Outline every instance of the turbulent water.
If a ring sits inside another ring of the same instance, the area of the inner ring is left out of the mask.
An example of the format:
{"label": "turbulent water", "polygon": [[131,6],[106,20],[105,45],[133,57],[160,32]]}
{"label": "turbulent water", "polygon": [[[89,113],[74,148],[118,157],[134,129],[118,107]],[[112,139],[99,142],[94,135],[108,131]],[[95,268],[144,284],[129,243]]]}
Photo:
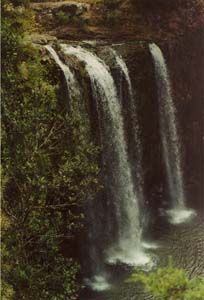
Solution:
{"label": "turbulent water", "polygon": [[[93,94],[99,110],[99,115],[103,139],[103,152],[105,152],[104,160],[104,164],[112,178],[108,178],[110,189],[109,201],[114,201],[115,216],[112,218],[116,220],[117,236],[115,243],[107,250],[107,259],[109,263],[114,263],[118,261],[124,262],[130,264],[139,264],[147,261],[147,257],[143,256],[141,248],[141,234],[139,204],[138,196],[134,188],[133,180],[130,167],[125,136],[124,123],[121,106],[118,96],[117,90],[112,76],[108,67],[101,59],[91,52],[78,46],[74,47],[65,45],[60,45],[66,55],[75,56],[78,60],[85,63],[85,68],[89,75],[91,82]],[[109,224],[110,228],[114,224]]]}
{"label": "turbulent water", "polygon": [[155,43],[149,45],[150,51],[152,55],[154,63],[155,69],[156,78],[159,103],[160,127],[161,135],[162,139],[163,153],[167,174],[169,190],[170,195],[173,203],[172,208],[169,212],[173,222],[177,223],[181,222],[187,218],[192,215],[192,211],[186,209],[185,202],[185,196],[183,178],[181,163],[181,150],[177,127],[175,106],[173,101],[170,81],[166,64],[165,60],[162,53],[160,49]]}

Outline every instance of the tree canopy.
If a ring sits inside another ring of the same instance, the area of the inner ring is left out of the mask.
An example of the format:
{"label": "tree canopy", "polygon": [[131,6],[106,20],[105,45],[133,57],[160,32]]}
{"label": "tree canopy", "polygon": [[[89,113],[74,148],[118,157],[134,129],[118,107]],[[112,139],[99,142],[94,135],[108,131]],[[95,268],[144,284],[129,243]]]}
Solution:
{"label": "tree canopy", "polygon": [[42,60],[42,48],[33,46],[29,40],[29,33],[35,25],[33,15],[27,2],[11,1],[3,1],[2,6],[2,167],[3,198],[2,205],[2,259],[3,263],[2,274],[2,299],[6,300],[53,299],[76,299],[79,287],[76,281],[79,264],[74,252],[76,252],[74,246],[77,235],[83,226],[84,216],[83,208],[88,196],[94,195],[98,188],[98,178],[99,169],[97,163],[98,149],[85,134],[82,120],[77,111],[69,111],[66,104],[68,100],[62,84],[59,79],[60,75],[53,63],[48,60]]}

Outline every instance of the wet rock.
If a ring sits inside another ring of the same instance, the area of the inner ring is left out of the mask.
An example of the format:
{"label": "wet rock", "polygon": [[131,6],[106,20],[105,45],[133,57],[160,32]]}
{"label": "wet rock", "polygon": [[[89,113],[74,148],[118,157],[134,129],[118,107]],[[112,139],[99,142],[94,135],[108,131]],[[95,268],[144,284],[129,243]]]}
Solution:
{"label": "wet rock", "polygon": [[32,43],[41,45],[45,45],[49,43],[49,42],[53,42],[57,40],[58,39],[54,36],[52,36],[44,34],[34,34],[30,36]]}

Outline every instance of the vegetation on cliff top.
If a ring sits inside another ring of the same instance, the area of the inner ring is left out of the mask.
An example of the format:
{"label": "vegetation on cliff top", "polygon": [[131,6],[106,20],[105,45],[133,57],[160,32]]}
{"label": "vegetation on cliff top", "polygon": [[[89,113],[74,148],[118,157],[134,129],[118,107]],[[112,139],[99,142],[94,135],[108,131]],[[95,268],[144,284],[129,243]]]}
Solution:
{"label": "vegetation on cliff top", "polygon": [[[122,40],[169,40],[173,38],[177,38],[183,36],[188,31],[202,30],[204,27],[204,0],[177,0],[167,1],[157,0],[153,1],[149,0],[80,0],[74,1],[80,5],[86,5],[88,9],[79,15],[70,17],[63,9],[72,2],[67,1],[61,1],[33,3],[33,7],[36,12],[36,19],[39,25],[39,29],[41,33],[47,32],[60,38],[71,39],[83,39],[92,38]],[[57,17],[54,12],[55,8],[62,12]],[[115,31],[111,30],[114,25]]]}

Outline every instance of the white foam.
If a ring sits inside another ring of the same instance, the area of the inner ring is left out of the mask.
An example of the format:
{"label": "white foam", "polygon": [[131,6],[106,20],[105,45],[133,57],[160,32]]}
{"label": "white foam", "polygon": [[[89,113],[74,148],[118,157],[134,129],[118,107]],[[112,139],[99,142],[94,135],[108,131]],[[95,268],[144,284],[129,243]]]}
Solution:
{"label": "white foam", "polygon": [[91,45],[92,46],[96,46],[97,44],[97,40],[83,40],[82,42],[85,44]]}
{"label": "white foam", "polygon": [[156,249],[160,247],[157,245],[158,244],[146,242],[142,242],[142,247],[146,249]]}
{"label": "white foam", "polygon": [[167,210],[167,215],[169,216],[170,222],[170,223],[175,224],[180,224],[189,221],[196,215],[195,211],[191,209],[181,208],[172,208],[174,209]]}
{"label": "white foam", "polygon": [[151,258],[147,255],[141,250],[136,249],[129,247],[130,248],[127,247],[126,251],[125,251],[121,249],[117,249],[111,248],[113,249],[109,250],[109,253],[107,261],[110,264],[116,264],[120,262],[121,263],[131,266],[143,266],[148,264],[151,263]]}
{"label": "white foam", "polygon": [[94,277],[90,279],[86,279],[84,280],[86,285],[92,289],[93,291],[97,291],[99,292],[107,290],[111,288],[111,286],[107,281],[106,277],[103,275],[95,275]]}

